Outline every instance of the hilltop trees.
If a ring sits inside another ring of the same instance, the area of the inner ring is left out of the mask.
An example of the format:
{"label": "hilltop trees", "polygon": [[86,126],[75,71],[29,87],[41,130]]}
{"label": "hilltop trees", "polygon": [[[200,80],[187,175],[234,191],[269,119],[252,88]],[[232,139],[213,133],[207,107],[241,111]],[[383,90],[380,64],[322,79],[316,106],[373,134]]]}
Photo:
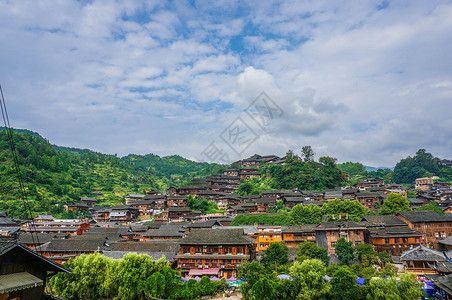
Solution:
{"label": "hilltop trees", "polygon": [[288,189],[297,188],[301,190],[309,190],[331,188],[339,186],[342,180],[342,172],[336,167],[336,158],[326,157],[320,157],[318,162],[313,160],[313,153],[309,149],[305,149],[304,160],[301,160],[293,154],[286,157],[286,165],[272,165],[268,166],[269,173],[273,179],[271,183],[273,189]]}
{"label": "hilltop trees", "polygon": [[379,213],[381,215],[385,215],[394,214],[400,211],[411,211],[410,204],[408,200],[406,198],[399,194],[395,193],[390,193],[387,197],[387,198],[384,202]]}
{"label": "hilltop trees", "polygon": [[414,183],[416,178],[427,177],[431,177],[432,173],[440,176],[447,180],[452,180],[452,168],[442,164],[438,158],[434,158],[432,154],[427,152],[425,149],[419,149],[413,157],[408,156],[397,163],[394,169],[394,180],[399,183]]}

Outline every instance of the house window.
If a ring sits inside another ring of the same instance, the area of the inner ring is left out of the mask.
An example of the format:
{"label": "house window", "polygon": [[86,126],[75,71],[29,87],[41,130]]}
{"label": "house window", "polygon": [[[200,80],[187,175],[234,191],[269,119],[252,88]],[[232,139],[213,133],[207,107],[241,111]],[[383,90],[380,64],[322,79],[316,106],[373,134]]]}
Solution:
{"label": "house window", "polygon": [[435,238],[439,238],[440,234],[439,232],[435,232]]}
{"label": "house window", "polygon": [[442,238],[446,238],[446,233],[444,232],[440,232],[440,237]]}
{"label": "house window", "polygon": [[390,244],[390,239],[389,238],[385,238],[385,244]]}
{"label": "house window", "polygon": [[337,242],[331,242],[331,247],[334,248],[336,243]]}

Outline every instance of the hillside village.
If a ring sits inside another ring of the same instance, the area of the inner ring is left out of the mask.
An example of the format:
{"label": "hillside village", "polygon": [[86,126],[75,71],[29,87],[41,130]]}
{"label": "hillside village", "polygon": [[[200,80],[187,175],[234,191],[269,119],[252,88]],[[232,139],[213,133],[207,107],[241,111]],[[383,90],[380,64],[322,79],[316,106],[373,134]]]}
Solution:
{"label": "hillside village", "polygon": [[[372,245],[375,251],[388,253],[400,272],[406,271],[438,281],[444,276],[452,273],[452,264],[449,260],[452,249],[452,188],[450,183],[438,181],[433,178],[418,178],[415,183],[415,198],[408,198],[410,211],[400,211],[391,215],[377,215],[389,195],[396,194],[406,198],[408,193],[404,186],[396,184],[387,184],[380,178],[364,178],[353,185],[324,190],[311,191],[294,189],[286,190],[264,190],[258,195],[240,195],[236,193],[241,181],[262,177],[260,165],[285,164],[285,159],[273,155],[261,156],[257,154],[233,164],[238,168],[225,170],[221,173],[201,178],[193,178],[188,186],[171,187],[165,192],[151,190],[144,194],[128,194],[123,204],[112,206],[99,206],[95,197],[81,197],[78,202],[67,205],[66,209],[85,217],[78,219],[57,219],[50,215],[39,215],[30,222],[11,218],[4,212],[0,218],[0,231],[3,237],[15,238],[30,249],[57,263],[63,263],[82,254],[100,253],[107,257],[119,259],[128,253],[146,254],[157,260],[163,257],[182,277],[188,279],[198,277],[223,278],[232,281],[239,277],[238,268],[241,263],[260,260],[265,250],[274,242],[284,242],[288,249],[290,262],[296,260],[300,243],[310,241],[325,249],[333,262],[337,261],[335,246],[340,238],[344,238],[355,246],[364,243]],[[237,216],[251,216],[264,215],[275,216],[288,214],[278,211],[278,207],[290,211],[297,207],[322,207],[329,203],[357,200],[369,214],[353,221],[346,212],[320,222],[291,226],[260,224],[230,226]],[[188,199],[205,199],[214,204],[221,213],[204,214],[189,207]],[[443,211],[443,215],[434,210],[416,211],[420,206],[433,203]],[[441,283],[435,286],[440,291]]]}

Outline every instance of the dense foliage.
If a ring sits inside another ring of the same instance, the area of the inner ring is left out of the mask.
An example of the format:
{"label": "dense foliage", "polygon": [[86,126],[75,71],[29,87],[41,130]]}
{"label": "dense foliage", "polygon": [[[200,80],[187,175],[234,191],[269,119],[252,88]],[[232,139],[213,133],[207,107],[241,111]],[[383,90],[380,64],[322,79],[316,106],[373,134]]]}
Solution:
{"label": "dense foliage", "polygon": [[[92,196],[94,191],[99,191],[103,194],[97,197],[100,203],[113,204],[119,204],[125,195],[132,193],[142,193],[146,190],[157,189],[162,191],[173,185],[177,185],[195,176],[203,176],[220,171],[222,166],[216,164],[198,163],[184,159],[178,156],[160,157],[151,154],[143,156],[131,155],[121,158],[114,155],[108,155],[86,150],[54,146],[37,134],[26,131],[13,134],[21,172],[29,201],[33,214],[42,213],[50,213],[62,217],[68,217],[62,205],[72,203],[82,196]],[[24,205],[20,198],[20,190],[11,152],[5,130],[0,132],[0,210],[6,210],[13,217],[26,217]]]}
{"label": "dense foliage", "polygon": [[297,260],[301,262],[307,259],[318,259],[322,261],[326,266],[328,266],[330,258],[328,254],[328,250],[327,249],[322,247],[318,247],[314,242],[310,241],[303,241],[303,242],[299,244],[299,251],[297,254]]}
{"label": "dense foliage", "polygon": [[399,194],[395,193],[390,193],[387,197],[382,206],[380,211],[379,212],[380,215],[387,215],[394,214],[400,211],[411,211],[410,203],[409,202],[406,198]]}
{"label": "dense foliage", "polygon": [[[395,273],[376,272],[372,267],[364,267],[359,264],[349,265],[334,265],[326,266],[320,259],[309,259],[298,260],[291,264],[286,265],[287,274],[291,276],[293,280],[285,279],[280,279],[276,276],[282,271],[278,268],[277,272],[269,269],[259,262],[247,262],[239,265],[239,277],[246,282],[240,286],[244,299],[368,299],[385,299],[384,294],[390,295],[394,299],[417,299],[424,294],[421,288],[421,284],[416,281],[414,275],[406,273],[402,274],[398,283]],[[359,276],[366,279],[364,286],[359,286],[356,280]],[[326,275],[332,277],[330,281],[326,280]]]}
{"label": "dense foliage", "polygon": [[224,212],[224,210],[222,210],[218,209],[217,205],[206,198],[205,197],[195,198],[192,196],[190,194],[187,198],[187,204],[189,208],[196,211],[200,211],[204,214],[215,213]]}
{"label": "dense foliage", "polygon": [[424,149],[419,149],[413,157],[409,156],[397,163],[394,169],[394,178],[395,182],[400,183],[408,183],[413,184],[416,178],[426,177],[430,177],[434,174],[440,176],[443,180],[452,181],[452,168],[442,163],[440,159],[434,157]]}
{"label": "dense foliage", "polygon": [[336,165],[336,159],[329,157],[320,157],[318,162],[311,160],[306,161],[296,160],[286,160],[286,165],[272,165],[268,166],[268,170],[272,178],[271,187],[277,189],[290,189],[297,188],[301,190],[307,190],[326,189],[340,186],[343,179],[342,173]]}
{"label": "dense foliage", "polygon": [[315,224],[324,221],[337,221],[342,220],[359,221],[363,216],[376,214],[374,212],[367,209],[356,200],[341,200],[338,199],[325,203],[322,207],[312,204],[306,206],[299,204],[295,206],[286,214],[278,214],[274,215],[264,214],[241,214],[235,217],[231,224],[232,226],[257,224],[262,225],[279,225],[284,226],[310,224]]}
{"label": "dense foliage", "polygon": [[135,253],[128,254],[119,260],[108,258],[98,253],[88,255],[81,255],[65,264],[68,268],[72,269],[72,273],[59,273],[50,280],[49,286],[52,293],[67,299],[146,299],[150,297],[168,299],[193,299],[223,291],[226,286],[225,281],[210,281],[209,277],[204,277],[198,282],[191,280],[187,283],[181,281],[177,271],[170,268],[164,257],[154,262],[151,257],[143,254],[139,255]]}
{"label": "dense foliage", "polygon": [[346,241],[346,239],[342,237],[340,238],[339,238],[335,245],[335,252],[339,260],[344,264],[349,264],[351,260],[353,260],[355,256],[355,250],[353,246],[353,242],[351,241]]}
{"label": "dense foliage", "polygon": [[274,225],[289,226],[293,224],[288,214],[282,214],[270,215],[265,213],[263,214],[243,214],[237,215],[231,223],[230,226],[248,225],[252,225],[256,224],[263,225]]}
{"label": "dense foliage", "polygon": [[288,262],[288,249],[284,242],[272,242],[269,246],[264,252],[262,256],[261,262],[267,267],[275,264],[287,264]]}

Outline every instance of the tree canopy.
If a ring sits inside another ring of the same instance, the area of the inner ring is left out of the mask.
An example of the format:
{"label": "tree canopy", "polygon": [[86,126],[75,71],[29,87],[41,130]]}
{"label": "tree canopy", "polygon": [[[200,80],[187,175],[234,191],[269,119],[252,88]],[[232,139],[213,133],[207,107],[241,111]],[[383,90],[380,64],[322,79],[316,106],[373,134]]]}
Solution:
{"label": "tree canopy", "polygon": [[335,252],[339,260],[344,264],[349,264],[350,261],[354,259],[355,255],[354,257],[355,250],[353,247],[353,242],[351,241],[346,241],[345,238],[341,237],[337,241],[335,245]]}
{"label": "tree canopy", "polygon": [[399,194],[395,193],[390,193],[387,197],[387,198],[383,203],[383,204],[379,213],[381,215],[385,215],[394,214],[400,211],[411,211],[410,204],[408,200],[406,198]]}

